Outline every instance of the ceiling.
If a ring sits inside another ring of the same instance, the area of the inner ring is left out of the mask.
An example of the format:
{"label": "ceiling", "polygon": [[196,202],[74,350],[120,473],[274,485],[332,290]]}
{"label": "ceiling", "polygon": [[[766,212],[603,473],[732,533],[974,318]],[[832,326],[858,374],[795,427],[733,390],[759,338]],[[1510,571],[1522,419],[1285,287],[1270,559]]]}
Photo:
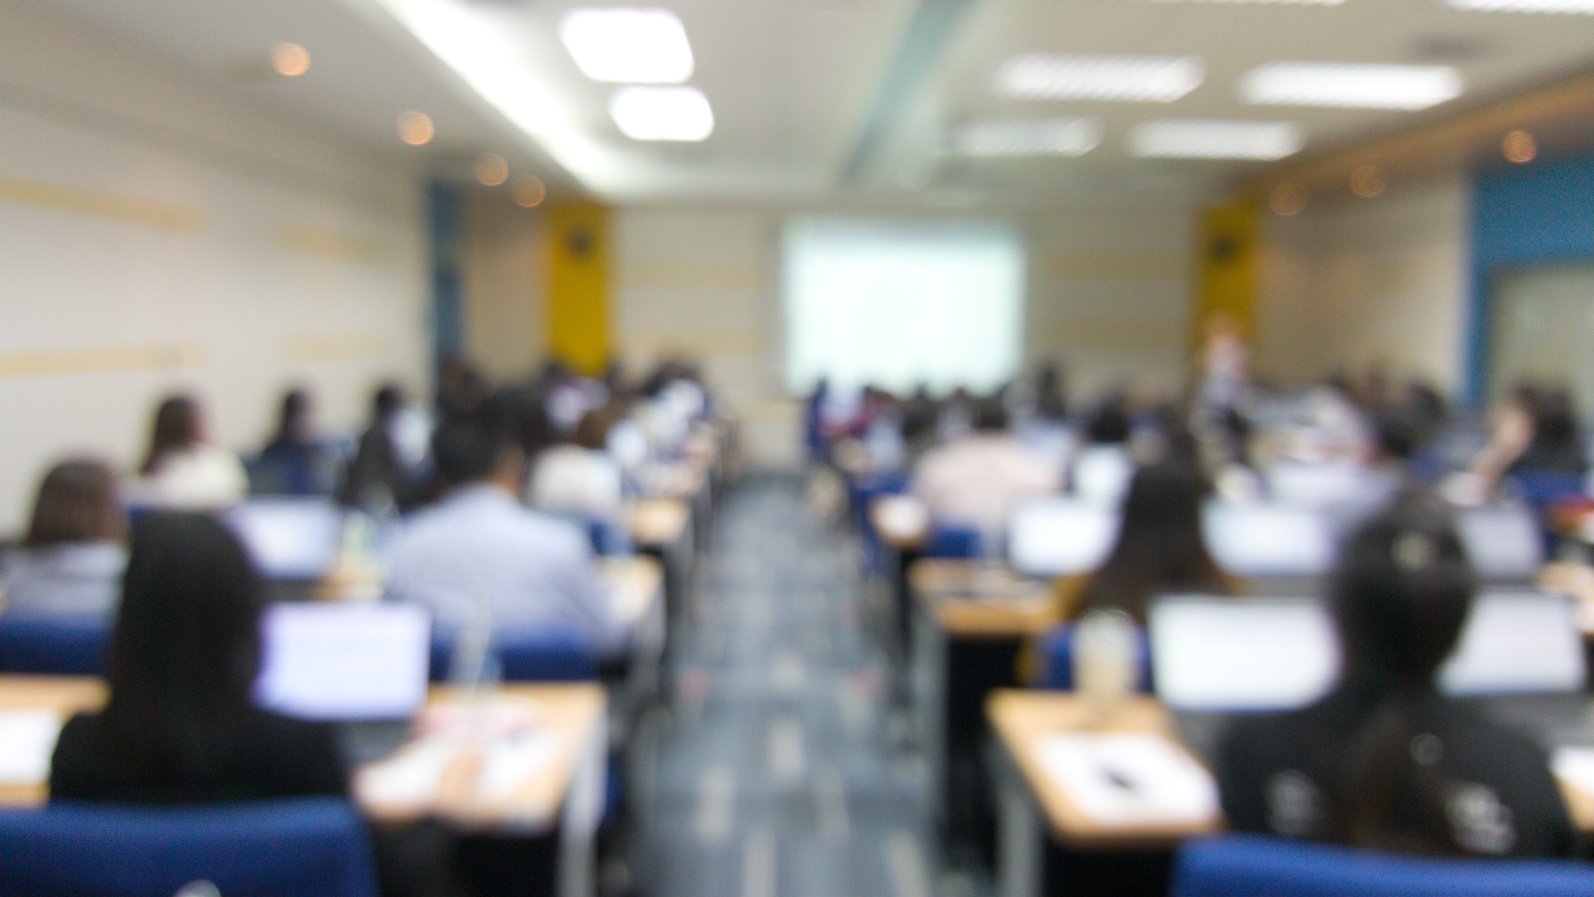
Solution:
{"label": "ceiling", "polygon": [[[620,204],[678,202],[1046,207],[1074,202],[1179,202],[1205,198],[1279,165],[1255,162],[1144,160],[1129,156],[1124,137],[1137,121],[1164,117],[1294,121],[1308,138],[1298,160],[1328,154],[1594,69],[1594,16],[1464,12],[1431,0],[1346,0],[1339,6],[1137,0],[635,0],[627,4],[595,0],[319,0],[37,0],[41,6],[240,98],[309,121],[385,155],[416,155],[436,171],[464,173],[479,152],[506,155],[513,173],[541,175],[555,192],[580,191]],[[578,5],[663,5],[679,13],[697,60],[692,82],[714,106],[715,132],[701,144],[642,143],[624,138],[607,116],[608,87],[582,77],[554,33],[562,12]],[[1452,64],[1467,84],[1462,97],[1422,112],[1248,106],[1237,98],[1237,79],[1255,65],[1279,60]],[[1207,67],[1202,85],[1175,103],[1025,101],[998,97],[991,88],[993,72],[1012,55],[1038,53],[1198,55]],[[1105,127],[1101,145],[1080,158],[985,159],[947,154],[949,129],[976,118],[1092,115]],[[280,40],[307,46],[314,62],[308,75],[290,80],[269,71],[268,52]],[[413,108],[436,121],[437,139],[418,150],[398,142],[394,117]]]}

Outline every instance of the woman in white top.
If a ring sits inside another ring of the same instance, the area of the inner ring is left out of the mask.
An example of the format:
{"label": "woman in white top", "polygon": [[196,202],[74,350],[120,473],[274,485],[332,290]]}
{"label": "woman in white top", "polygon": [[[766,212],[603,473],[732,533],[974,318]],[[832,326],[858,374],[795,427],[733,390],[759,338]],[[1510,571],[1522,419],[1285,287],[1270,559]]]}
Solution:
{"label": "woman in white top", "polygon": [[583,416],[570,440],[542,451],[537,457],[528,490],[529,503],[539,509],[600,520],[614,520],[618,516],[622,499],[622,476],[620,466],[606,451],[610,429],[615,419],[615,411],[604,407]]}
{"label": "woman in white top", "polygon": [[3,576],[6,612],[12,614],[107,616],[116,606],[127,556],[124,541],[128,522],[118,494],[117,477],[109,465],[94,459],[72,459],[53,466],[41,483],[27,532],[20,547],[8,557]]}
{"label": "woman in white top", "polygon": [[167,398],[158,408],[153,425],[150,448],[130,491],[133,505],[146,507],[191,510],[217,509],[235,504],[247,495],[249,483],[246,471],[238,457],[233,453],[209,443],[206,438],[203,416],[197,402],[189,396],[180,395]]}

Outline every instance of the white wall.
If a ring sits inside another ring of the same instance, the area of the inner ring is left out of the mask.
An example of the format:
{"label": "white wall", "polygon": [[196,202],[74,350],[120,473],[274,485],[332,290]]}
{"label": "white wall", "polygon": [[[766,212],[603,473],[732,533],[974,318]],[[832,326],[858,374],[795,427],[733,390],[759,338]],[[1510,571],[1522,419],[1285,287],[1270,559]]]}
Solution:
{"label": "white wall", "polygon": [[1257,363],[1259,373],[1284,385],[1316,381],[1336,370],[1357,371],[1381,361],[1397,376],[1412,374],[1428,377],[1449,393],[1461,384],[1465,317],[1468,192],[1464,177],[1456,176],[1368,200],[1346,201],[1286,217],[1269,214],[1264,218],[1258,292],[1260,336]]}
{"label": "white wall", "polygon": [[101,40],[0,2],[0,269],[5,275],[0,291],[0,417],[10,424],[0,444],[0,534],[20,527],[41,470],[64,452],[88,450],[130,467],[142,449],[152,405],[169,389],[193,389],[209,406],[213,437],[227,445],[256,447],[268,429],[278,393],[289,382],[311,386],[326,425],[352,426],[362,417],[369,388],[381,377],[421,383],[426,346],[424,237],[419,186],[414,173],[206,89]]}
{"label": "white wall", "polygon": [[510,201],[505,190],[470,190],[465,204],[466,237],[463,261],[465,337],[468,358],[493,380],[525,377],[544,357],[546,342],[545,299],[547,280],[541,210],[527,210]]}
{"label": "white wall", "polygon": [[[782,223],[798,210],[727,210],[636,208],[616,212],[614,289],[616,346],[637,366],[661,355],[678,352],[703,358],[709,378],[742,417],[753,460],[767,464],[794,463],[798,456],[799,403],[784,393],[780,255]],[[1076,210],[1014,218],[1027,240],[1028,272],[1024,357],[1032,362],[1056,357],[1065,363],[1076,395],[1083,401],[1108,384],[1154,378],[1175,387],[1184,373],[1193,226],[1188,210],[1173,208],[1103,212]]]}

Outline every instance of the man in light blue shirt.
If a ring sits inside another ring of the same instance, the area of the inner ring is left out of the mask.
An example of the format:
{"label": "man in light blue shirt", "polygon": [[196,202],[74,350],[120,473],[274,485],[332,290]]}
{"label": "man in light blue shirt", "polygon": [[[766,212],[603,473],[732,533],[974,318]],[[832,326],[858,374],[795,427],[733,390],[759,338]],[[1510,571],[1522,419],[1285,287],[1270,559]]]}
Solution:
{"label": "man in light blue shirt", "polygon": [[627,635],[600,580],[588,536],[576,525],[528,510],[518,502],[526,457],[515,443],[493,428],[473,423],[451,422],[440,425],[432,441],[435,468],[451,489],[440,503],[415,514],[402,530],[391,553],[388,598],[428,607],[439,627],[458,630],[487,614],[492,630],[502,632],[570,625],[585,634],[601,656],[612,656],[624,649]]}

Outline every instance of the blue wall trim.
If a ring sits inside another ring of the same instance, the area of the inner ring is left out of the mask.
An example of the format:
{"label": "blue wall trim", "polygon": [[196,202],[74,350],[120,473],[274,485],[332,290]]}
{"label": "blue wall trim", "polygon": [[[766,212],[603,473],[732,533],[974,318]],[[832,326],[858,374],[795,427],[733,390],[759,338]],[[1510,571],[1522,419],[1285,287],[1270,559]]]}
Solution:
{"label": "blue wall trim", "polygon": [[1487,378],[1490,346],[1489,336],[1493,320],[1493,285],[1501,270],[1594,261],[1594,154],[1485,172],[1473,184],[1471,231],[1471,266],[1465,365],[1465,401],[1476,406],[1483,399]]}
{"label": "blue wall trim", "polygon": [[465,350],[463,287],[459,263],[463,238],[463,194],[458,185],[435,179],[427,183],[427,221],[431,254],[431,278],[432,292],[431,313],[434,381],[443,360],[452,357],[463,357]]}

